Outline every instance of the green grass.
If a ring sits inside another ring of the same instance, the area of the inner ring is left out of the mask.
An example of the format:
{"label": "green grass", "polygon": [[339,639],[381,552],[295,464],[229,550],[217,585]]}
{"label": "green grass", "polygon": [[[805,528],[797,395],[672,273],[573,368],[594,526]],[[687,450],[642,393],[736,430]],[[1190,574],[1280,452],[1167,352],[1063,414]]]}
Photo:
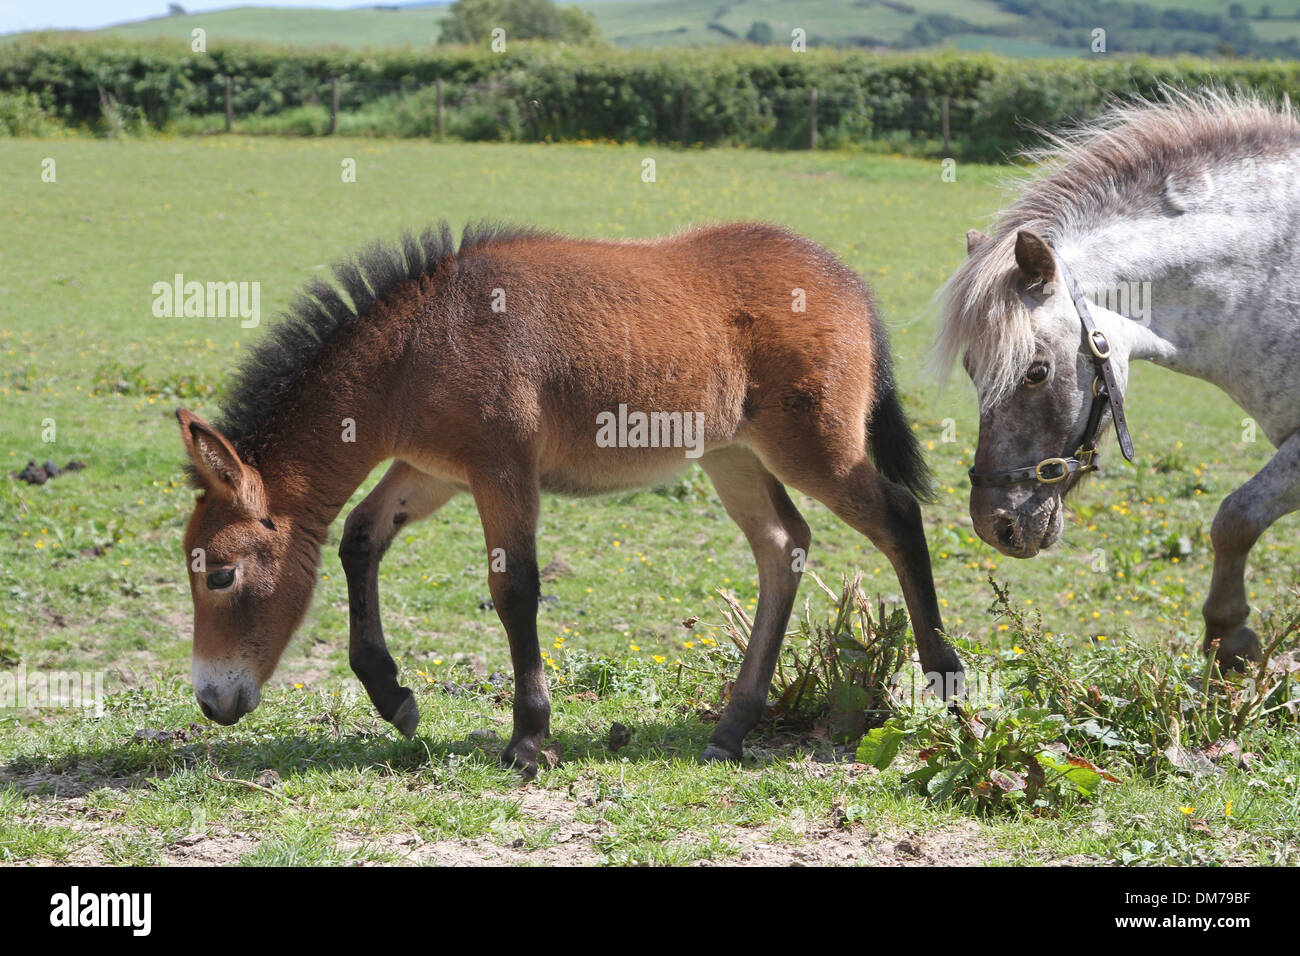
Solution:
{"label": "green grass", "polygon": [[[811,41],[834,43],[861,42],[866,39],[894,45],[927,16],[944,15],[960,18],[976,27],[998,29],[1008,35],[973,34],[950,37],[946,42],[962,49],[992,50],[1020,57],[1084,56],[1088,51],[1057,46],[1052,41],[1061,28],[1005,9],[991,0],[911,0],[899,6],[875,0],[743,0],[707,5],[693,0],[581,0],[575,4],[594,14],[604,40],[619,46],[706,46],[741,42],[755,22],[766,22],[773,29],[773,43],[787,46],[793,28],[803,28]],[[189,40],[195,27],[206,29],[209,45],[233,38],[306,46],[336,45],[353,47],[422,46],[435,43],[446,6],[390,10],[364,8],[341,10],[234,7],[222,10],[130,22],[111,26],[108,31],[130,37],[168,37]],[[1250,19],[1249,26],[1263,40],[1282,40],[1296,33],[1295,21]],[[1228,15],[1229,0],[1183,0],[1153,6]],[[1255,18],[1267,3],[1244,3],[1248,16]],[[1289,16],[1295,11],[1284,3],[1271,5],[1276,16]],[[1124,31],[1130,44],[1147,38],[1143,31]],[[1205,34],[1186,34],[1188,44],[1205,40]]]}
{"label": "green grass", "polygon": [[1058,46],[1036,40],[1021,37],[980,34],[962,34],[948,38],[945,43],[958,50],[967,51],[993,52],[1001,55],[1031,58],[1045,58],[1078,57],[1084,52],[1082,48]]}
{"label": "green grass", "polygon": [[943,14],[960,17],[977,26],[1007,26],[1027,23],[1026,18],[1003,10],[990,0],[920,0],[908,4],[915,12],[908,13],[879,2],[864,4],[848,0],[809,0],[795,4],[773,0],[749,0],[742,2],[722,5],[715,21],[743,37],[754,21],[767,21],[773,29],[776,42],[788,45],[792,28],[803,28],[810,38],[819,37],[829,41],[867,37],[886,42],[896,42],[920,19],[928,15]]}
{"label": "green grass", "polygon": [[341,10],[235,6],[230,8],[180,16],[155,18],[116,25],[107,31],[121,36],[142,38],[165,37],[189,40],[195,27],[205,29],[210,49],[229,39],[252,40],[301,46],[339,45],[352,47],[415,46],[430,45],[436,41],[447,6],[399,10],[361,9]]}
{"label": "green grass", "polygon": [[[107,669],[112,704],[107,718],[0,716],[0,857],[184,862],[214,846],[221,862],[352,861],[450,852],[468,839],[480,854],[544,861],[579,846],[583,860],[680,862],[747,852],[755,832],[797,844],[843,798],[888,834],[965,824],[961,816],[900,793],[895,776],[799,769],[807,741],[756,741],[756,764],[739,771],[694,764],[710,728],[694,716],[699,697],[716,702],[717,687],[667,689],[671,662],[683,652],[683,617],[720,618],[707,594],[726,586],[752,607],[757,577],[742,538],[697,470],[669,489],[594,501],[546,500],[539,538],[542,563],[560,554],[574,571],[543,589],[557,598],[538,618],[544,644],[609,656],[660,686],[658,702],[633,692],[556,702],[565,762],[526,792],[491,762],[501,742],[466,738],[474,730],[508,736],[508,707],[488,697],[448,697],[436,688],[453,662],[504,669],[507,647],[496,616],[477,607],[487,593],[478,520],[467,497],[399,537],[380,573],[384,624],[406,680],[421,682],[425,721],[416,742],[395,741],[358,693],[346,662],[347,600],[332,530],[315,604],[255,715],[232,730],[207,725],[195,740],[164,745],[131,742],[139,728],[173,729],[201,720],[187,688],[190,604],[179,541],[191,505],[172,408],[180,403],[212,415],[228,372],[305,280],[363,242],[436,219],[508,218],[590,236],[651,236],[704,220],[774,219],[827,244],[873,284],[893,337],[908,407],[942,485],[926,521],[948,627],[996,649],[1008,640],[987,615],[990,571],[1044,614],[1047,629],[1087,640],[1173,642],[1194,653],[1211,559],[1207,531],[1219,500],[1258,469],[1272,449],[1242,442],[1241,412],[1212,387],[1147,366],[1135,370],[1128,405],[1140,459],[1131,467],[1110,451],[1103,475],[1077,495],[1065,543],[1032,563],[1004,559],[973,538],[964,503],[977,421],[968,384],[939,389],[926,372],[930,296],[963,256],[965,229],[983,225],[1000,204],[999,169],[962,165],[953,184],[929,161],[855,154],[789,154],[583,145],[531,146],[222,137],[114,142],[75,138],[1,141],[0,298],[0,461],[6,473],[33,459],[84,460],[88,468],[36,488],[0,479],[0,643],[30,668]],[[1229,799],[1251,780],[1236,774],[1207,783],[1130,780],[1081,818],[978,824],[979,859],[1028,861],[1121,855],[1124,841],[1147,839],[1172,858],[1186,850],[1179,803]],[[261,281],[264,328],[244,331],[237,320],[153,318],[151,286],[179,272],[192,279]],[[877,552],[815,502],[796,498],[815,532],[810,566],[827,580],[862,567],[867,590],[897,600],[897,583]],[[1280,607],[1297,576],[1295,517],[1276,525],[1252,555],[1249,594],[1258,608]],[[1280,794],[1267,803],[1269,833],[1291,833],[1296,807]],[[633,747],[610,756],[600,742],[613,719],[636,727]],[[212,777],[250,780],[267,767],[282,774],[281,798]],[[1282,779],[1299,757],[1281,741],[1269,759]],[[642,157],[658,159],[658,183],[640,182]],[[357,159],[358,182],[340,182],[342,159]],[[1256,851],[1225,835],[1225,859]],[[57,161],[57,183],[40,181],[44,158]],[[55,419],[57,442],[42,443],[44,420]],[[566,825],[583,835],[556,843]]]}
{"label": "green grass", "polygon": [[[796,5],[778,0],[750,0],[710,6],[689,0],[590,0],[575,4],[594,13],[603,38],[619,46],[711,45],[738,41],[708,24],[715,23],[743,38],[754,21],[767,21],[775,32],[775,42],[788,44],[791,28],[802,27],[809,37],[830,41],[866,37],[895,42],[923,16],[940,13],[959,16],[978,26],[1026,23],[1022,16],[1004,11],[990,0],[914,0],[915,13],[905,13],[879,2],[863,4],[854,0],[805,0]],[[424,8],[391,10],[327,10],[239,7],[175,17],[161,17],[113,26],[110,31],[127,36],[188,38],[197,26],[207,30],[209,43],[218,43],[225,37],[310,46],[328,44],[351,46],[417,46],[435,42],[446,6]]]}
{"label": "green grass", "polygon": [[[1250,27],[1261,38],[1271,41],[1284,41],[1291,38],[1300,38],[1300,18],[1290,19],[1250,20]],[[1280,8],[1278,12],[1290,15],[1296,13],[1297,9]]]}

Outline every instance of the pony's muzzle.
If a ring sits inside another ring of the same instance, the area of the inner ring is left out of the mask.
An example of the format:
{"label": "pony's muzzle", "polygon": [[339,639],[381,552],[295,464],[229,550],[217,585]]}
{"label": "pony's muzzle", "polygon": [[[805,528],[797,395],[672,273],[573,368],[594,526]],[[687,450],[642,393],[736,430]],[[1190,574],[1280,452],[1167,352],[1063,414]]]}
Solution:
{"label": "pony's muzzle", "polygon": [[218,679],[210,679],[201,673],[201,668],[196,665],[194,676],[195,696],[204,715],[217,723],[229,726],[237,722],[239,718],[255,709],[260,702],[260,687],[252,677],[237,674],[224,676]]}
{"label": "pony's muzzle", "polygon": [[975,528],[980,537],[1006,556],[1018,558],[1030,558],[1052,545],[1060,531],[1059,509],[1053,505],[1027,517],[1013,510],[996,509],[984,520],[973,521]]}

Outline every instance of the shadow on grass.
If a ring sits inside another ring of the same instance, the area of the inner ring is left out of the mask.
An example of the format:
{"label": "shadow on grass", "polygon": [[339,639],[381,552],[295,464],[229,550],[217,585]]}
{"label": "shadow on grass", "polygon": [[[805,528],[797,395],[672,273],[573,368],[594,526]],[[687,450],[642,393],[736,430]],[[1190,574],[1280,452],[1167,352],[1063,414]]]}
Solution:
{"label": "shadow on grass", "polygon": [[[491,730],[460,738],[421,733],[409,741],[376,725],[327,729],[315,724],[297,733],[249,734],[248,730],[191,724],[187,730],[161,732],[163,739],[126,739],[94,746],[69,747],[66,752],[14,758],[0,767],[0,787],[28,796],[55,800],[81,797],[97,789],[129,790],[143,788],[179,773],[200,773],[213,779],[250,782],[269,769],[285,780],[311,772],[378,771],[384,774],[435,774],[458,760],[477,764],[487,790],[518,785],[518,775],[499,766],[499,754],[508,741]],[[547,748],[565,764],[597,765],[628,762],[699,761],[713,727],[688,714],[676,719],[633,722],[631,742],[614,750],[605,735],[563,728],[550,737]],[[835,749],[810,731],[768,726],[751,733],[741,768],[757,769],[799,756],[820,761],[844,759]]]}

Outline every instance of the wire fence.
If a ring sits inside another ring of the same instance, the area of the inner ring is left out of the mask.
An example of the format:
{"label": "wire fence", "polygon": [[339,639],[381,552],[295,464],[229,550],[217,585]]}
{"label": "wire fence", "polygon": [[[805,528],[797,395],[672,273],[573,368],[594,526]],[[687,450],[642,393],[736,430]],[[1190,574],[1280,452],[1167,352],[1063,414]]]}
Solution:
{"label": "wire fence", "polygon": [[[370,82],[340,78],[268,94],[267,79],[221,76],[197,97],[199,115],[224,116],[224,132],[239,132],[242,124],[255,121],[273,129],[277,116],[302,108],[319,113],[316,124],[302,123],[294,131],[332,135],[342,132],[383,132],[382,112],[392,121],[388,134],[487,139],[601,138],[700,144],[760,139],[798,149],[892,136],[933,141],[947,153],[953,140],[971,131],[975,101],[945,94],[921,96],[900,92],[881,95],[858,89],[827,90],[816,86],[763,90],[723,91],[728,101],[720,105],[718,92],[685,86],[641,98],[622,90],[614,103],[603,88],[585,100],[580,89],[558,100],[532,95],[527,84],[500,78],[467,83]],[[474,113],[470,137],[462,120],[466,110]],[[350,123],[348,119],[368,116],[372,123]]]}

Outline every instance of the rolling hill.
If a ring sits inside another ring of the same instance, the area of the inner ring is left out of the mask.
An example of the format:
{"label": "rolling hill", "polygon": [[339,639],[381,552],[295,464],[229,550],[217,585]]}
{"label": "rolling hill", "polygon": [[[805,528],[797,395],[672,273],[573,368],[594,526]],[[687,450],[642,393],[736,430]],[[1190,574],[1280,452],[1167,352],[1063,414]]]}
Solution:
{"label": "rolling hill", "polygon": [[[1106,27],[1108,49],[1165,53],[1227,54],[1268,57],[1300,55],[1300,1],[1154,0],[1147,6],[1108,0],[1077,0],[1067,5],[1054,0],[668,0],[580,0],[576,5],[593,12],[605,39],[618,46],[698,46],[752,42],[788,44],[792,29],[803,28],[810,44],[905,48],[944,46],[1025,56],[1074,56],[1087,54],[1094,25]],[[189,38],[194,27],[204,28],[211,42],[225,38],[309,46],[421,46],[435,42],[448,4],[416,3],[337,10],[239,6],[208,13],[162,17],[112,26],[104,32],[127,36]]]}

